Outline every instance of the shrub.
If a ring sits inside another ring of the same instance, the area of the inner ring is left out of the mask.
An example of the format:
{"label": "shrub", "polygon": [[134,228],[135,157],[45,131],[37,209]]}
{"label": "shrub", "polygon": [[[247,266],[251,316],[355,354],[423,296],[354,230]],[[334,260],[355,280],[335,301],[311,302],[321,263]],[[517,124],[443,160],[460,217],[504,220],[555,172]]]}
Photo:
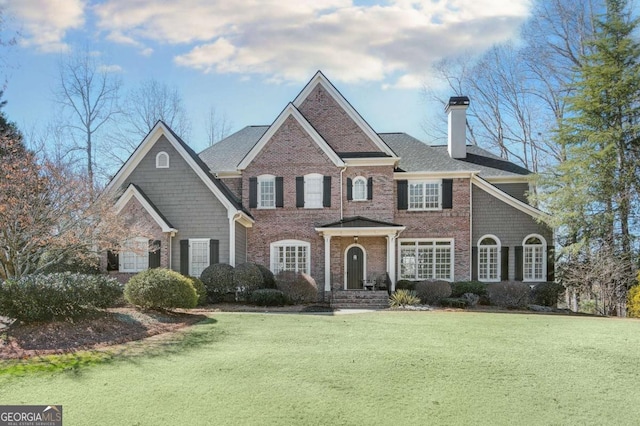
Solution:
{"label": "shrub", "polygon": [[627,306],[629,317],[640,318],[640,285],[636,285],[629,290],[628,295],[628,301]]}
{"label": "shrub", "polygon": [[233,279],[233,275],[234,269],[231,265],[223,263],[219,263],[211,265],[203,270],[200,277],[206,288],[208,297],[210,302],[215,303],[223,301],[226,294],[231,293],[235,293],[236,289]]}
{"label": "shrub", "polygon": [[256,290],[263,287],[263,276],[258,266],[253,263],[246,262],[235,267],[233,278],[235,286],[239,289],[246,300],[249,300],[251,293]]}
{"label": "shrub", "polygon": [[445,281],[423,281],[416,283],[415,288],[416,294],[423,303],[431,305],[439,303],[440,299],[448,297],[452,294],[451,285]]}
{"label": "shrub", "polygon": [[288,300],[287,296],[281,291],[276,289],[259,289],[252,292],[250,297],[250,301],[254,304],[260,306],[282,306],[287,304]]}
{"label": "shrub", "polygon": [[417,305],[420,303],[420,299],[416,295],[415,291],[402,289],[396,291],[390,296],[389,301],[390,307],[394,308],[403,307],[409,305]]}
{"label": "shrub", "polygon": [[122,294],[122,286],[116,279],[101,275],[90,275],[66,273],[56,273],[52,274],[41,274],[24,276],[17,280],[9,280],[0,284],[0,314],[25,322],[47,321],[54,319],[77,318],[96,308],[105,308],[113,305]]}
{"label": "shrub", "polygon": [[137,274],[130,279],[125,286],[124,294],[125,298],[128,302],[146,309],[162,309],[185,308],[192,308],[196,306],[199,297],[189,279],[175,271],[163,268],[155,268],[143,271]]}
{"label": "shrub", "polygon": [[539,284],[533,289],[532,293],[533,303],[544,306],[556,307],[559,296],[564,291],[564,287],[560,284],[552,282],[545,282]]}
{"label": "shrub", "polygon": [[507,308],[519,308],[527,305],[528,303],[530,289],[527,284],[520,282],[498,282],[487,285],[487,293],[491,304],[494,305]]}
{"label": "shrub", "polygon": [[396,290],[411,290],[411,291],[415,290],[415,284],[417,284],[413,281],[407,280],[398,280],[395,287]]}
{"label": "shrub", "polygon": [[203,283],[199,278],[191,276],[186,276],[186,277],[194,288],[198,297],[197,306],[202,306],[206,304],[207,300],[207,292],[206,288]]}
{"label": "shrub", "polygon": [[263,278],[263,281],[262,288],[272,289],[276,289],[276,285],[274,273],[265,266],[260,264],[255,265],[259,268]]}
{"label": "shrub", "polygon": [[459,281],[451,284],[452,294],[451,292],[451,297],[456,298],[460,297],[467,293],[472,293],[482,297],[486,295],[487,291],[486,288],[486,284],[476,281]]}
{"label": "shrub", "polygon": [[[463,298],[458,298],[450,297],[448,298],[443,298],[440,302],[442,306],[446,307],[457,308],[461,308],[463,309],[469,306],[469,301],[467,299]],[[468,293],[466,294],[470,294],[472,293]],[[477,295],[474,296],[478,297]]]}
{"label": "shrub", "polygon": [[318,292],[315,280],[307,274],[291,271],[282,271],[275,276],[277,288],[285,294],[292,303],[307,303],[316,302],[318,297]]}
{"label": "shrub", "polygon": [[466,293],[460,298],[467,302],[467,306],[475,307],[478,303],[480,299],[480,296],[474,293]]}

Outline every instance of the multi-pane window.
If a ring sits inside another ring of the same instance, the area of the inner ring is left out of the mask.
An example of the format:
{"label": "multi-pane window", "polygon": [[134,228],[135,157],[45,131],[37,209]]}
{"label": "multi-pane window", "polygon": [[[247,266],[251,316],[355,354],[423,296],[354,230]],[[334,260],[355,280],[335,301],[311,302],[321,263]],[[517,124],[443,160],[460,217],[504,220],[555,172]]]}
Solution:
{"label": "multi-pane window", "polygon": [[400,276],[403,279],[416,280],[435,279],[450,280],[453,278],[453,240],[405,240],[400,242]]}
{"label": "multi-pane window", "polygon": [[258,208],[275,208],[276,191],[275,186],[275,176],[269,175],[262,175],[258,177]]}
{"label": "multi-pane window", "polygon": [[352,189],[352,199],[358,201],[367,200],[367,180],[363,177],[357,177],[353,180]]}
{"label": "multi-pane window", "polygon": [[478,279],[482,281],[499,281],[500,278],[499,273],[499,257],[500,247],[499,242],[496,238],[489,236],[480,239],[478,246]]}
{"label": "multi-pane window", "polygon": [[530,236],[524,239],[523,250],[524,257],[523,262],[524,275],[523,277],[524,281],[546,281],[546,270],[545,253],[546,243],[542,237],[536,236]]}
{"label": "multi-pane window", "polygon": [[309,274],[310,244],[306,242],[294,240],[288,240],[286,241],[279,241],[271,244],[271,270],[276,274],[282,271],[293,271],[305,273]]}
{"label": "multi-pane window", "polygon": [[323,208],[323,175],[317,174],[313,174],[304,175],[304,208]]}
{"label": "multi-pane window", "polygon": [[149,246],[148,247],[149,241],[145,238],[136,238],[125,241],[122,245],[122,251],[120,252],[119,259],[120,263],[119,268],[119,272],[139,272],[148,268],[149,260],[148,256]]}
{"label": "multi-pane window", "polygon": [[204,269],[208,267],[210,263],[210,239],[189,239],[189,274],[192,276],[199,277]]}
{"label": "multi-pane window", "polygon": [[411,181],[409,184],[409,193],[408,206],[409,210],[437,210],[441,208],[441,181]]}

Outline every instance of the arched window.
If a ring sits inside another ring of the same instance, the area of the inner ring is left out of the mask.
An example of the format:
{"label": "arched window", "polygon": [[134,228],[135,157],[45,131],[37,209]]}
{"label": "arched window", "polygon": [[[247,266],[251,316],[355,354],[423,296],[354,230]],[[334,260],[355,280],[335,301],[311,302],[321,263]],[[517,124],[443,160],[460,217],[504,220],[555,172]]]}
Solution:
{"label": "arched window", "polygon": [[356,201],[360,201],[367,200],[367,180],[363,177],[359,176],[353,180],[352,189],[352,199]]}
{"label": "arched window", "polygon": [[500,281],[499,254],[500,256],[500,242],[498,238],[492,235],[487,235],[480,238],[478,242],[478,279],[485,282]]}
{"label": "arched window", "polygon": [[159,152],[156,156],[156,168],[169,168],[169,156],[166,152],[162,151],[163,152]]}
{"label": "arched window", "polygon": [[533,234],[526,237],[523,241],[523,280],[537,282],[542,281],[546,281],[546,240],[540,235]]}

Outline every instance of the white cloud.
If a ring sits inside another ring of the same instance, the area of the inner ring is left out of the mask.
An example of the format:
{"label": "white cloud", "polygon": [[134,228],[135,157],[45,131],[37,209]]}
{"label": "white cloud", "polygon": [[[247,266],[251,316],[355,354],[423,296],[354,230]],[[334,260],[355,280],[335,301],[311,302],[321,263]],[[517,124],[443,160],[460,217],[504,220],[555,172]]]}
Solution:
{"label": "white cloud", "polygon": [[110,64],[112,65],[101,65],[98,67],[98,71],[104,73],[119,73],[123,72],[123,68],[119,65],[115,64]]}
{"label": "white cloud", "polygon": [[41,52],[55,52],[66,51],[70,47],[63,41],[67,31],[83,27],[84,21],[85,0],[59,0],[55,1],[45,0],[26,0],[14,1],[0,0],[0,5],[6,8],[8,14],[18,19],[22,24],[23,38],[19,41],[26,46],[34,46]]}

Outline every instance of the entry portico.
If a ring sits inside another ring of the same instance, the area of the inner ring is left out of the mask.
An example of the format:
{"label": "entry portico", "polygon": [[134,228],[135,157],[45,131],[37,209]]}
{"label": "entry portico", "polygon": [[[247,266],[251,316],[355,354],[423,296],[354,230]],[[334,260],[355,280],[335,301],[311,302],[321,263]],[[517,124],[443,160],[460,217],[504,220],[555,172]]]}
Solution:
{"label": "entry portico", "polygon": [[364,217],[358,216],[347,218],[315,228],[315,229],[324,239],[325,285],[325,292],[331,292],[331,241],[333,237],[342,238],[353,238],[353,242],[346,247],[340,257],[344,262],[341,268],[344,282],[343,289],[351,289],[362,288],[362,281],[367,279],[367,268],[366,261],[367,246],[359,239],[374,237],[386,238],[386,271],[391,281],[391,289],[395,290],[396,248],[396,240],[400,233],[405,230],[405,226]]}

